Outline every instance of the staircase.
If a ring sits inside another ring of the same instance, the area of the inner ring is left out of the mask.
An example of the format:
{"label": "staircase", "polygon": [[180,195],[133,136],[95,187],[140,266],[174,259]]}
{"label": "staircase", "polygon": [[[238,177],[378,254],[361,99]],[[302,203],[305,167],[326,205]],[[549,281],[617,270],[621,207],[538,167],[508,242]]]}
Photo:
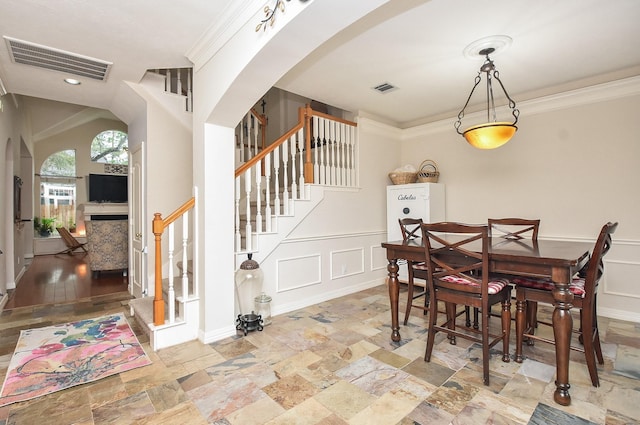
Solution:
{"label": "staircase", "polygon": [[[165,218],[159,213],[155,213],[152,225],[155,238],[154,258],[155,262],[154,296],[135,299],[130,302],[131,313],[149,335],[152,349],[157,350],[196,339],[198,335],[200,300],[198,292],[198,251],[197,188],[194,188],[194,196]],[[166,254],[163,254],[163,239],[166,244]]]}
{"label": "staircase", "polygon": [[[264,138],[266,119],[251,110],[239,125],[236,134],[235,208],[235,249],[237,266],[244,260],[249,252],[265,259],[323,199],[325,191],[335,187],[356,187],[356,142],[355,123],[312,110],[310,106],[299,108],[299,123],[267,147]],[[197,188],[194,188],[194,196],[163,219],[160,213],[154,213],[153,230],[156,239],[154,296],[130,301],[131,313],[150,336],[153,351],[197,339],[201,304],[198,292],[198,269]],[[169,95],[186,98],[186,111],[190,110],[191,89],[189,72],[187,93],[172,81],[171,72],[148,72],[145,78],[159,89],[149,91],[156,98],[168,87],[168,92],[179,91]],[[182,233],[176,237],[174,225],[182,222]],[[185,116],[182,108],[166,106],[168,110],[178,109],[176,115]],[[174,256],[180,256],[180,261],[175,261]],[[176,238],[181,242],[177,247]]]}
{"label": "staircase", "polygon": [[264,125],[251,126],[259,121],[253,110],[243,119],[236,130],[236,137],[238,153],[237,158],[246,158],[236,169],[235,211],[236,221],[235,233],[237,264],[241,263],[248,253],[257,254],[264,259],[323,199],[325,190],[329,190],[333,187],[356,187],[355,150],[356,144],[355,123],[312,110],[310,106],[299,108],[299,123],[269,146],[260,147],[255,141],[260,140],[260,132],[264,132]]}

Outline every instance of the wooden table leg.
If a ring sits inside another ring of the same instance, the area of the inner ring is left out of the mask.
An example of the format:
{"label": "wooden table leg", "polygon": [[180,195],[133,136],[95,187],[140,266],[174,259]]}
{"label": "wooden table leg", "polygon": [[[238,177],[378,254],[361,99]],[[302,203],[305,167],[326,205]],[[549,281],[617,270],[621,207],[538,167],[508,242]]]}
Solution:
{"label": "wooden table leg", "polygon": [[571,335],[573,323],[571,312],[573,295],[570,293],[568,283],[556,283],[556,287],[553,291],[554,301],[554,311],[552,316],[556,353],[557,374],[556,379],[556,390],[554,394],[554,399],[559,405],[568,406],[571,402],[571,397],[569,393],[569,366]]}
{"label": "wooden table leg", "polygon": [[401,338],[399,331],[398,309],[399,297],[399,289],[398,272],[399,268],[396,259],[389,259],[388,270],[388,282],[389,294],[391,309],[392,332],[391,337],[392,341],[399,342]]}

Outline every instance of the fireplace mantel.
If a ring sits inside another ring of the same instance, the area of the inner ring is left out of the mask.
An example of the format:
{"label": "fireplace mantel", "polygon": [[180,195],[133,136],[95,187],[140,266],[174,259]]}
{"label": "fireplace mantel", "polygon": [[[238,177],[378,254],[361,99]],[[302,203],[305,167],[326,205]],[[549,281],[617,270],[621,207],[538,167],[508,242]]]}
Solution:
{"label": "fireplace mantel", "polygon": [[128,203],[85,203],[80,205],[80,210],[84,216],[85,221],[91,220],[91,216],[128,216]]}

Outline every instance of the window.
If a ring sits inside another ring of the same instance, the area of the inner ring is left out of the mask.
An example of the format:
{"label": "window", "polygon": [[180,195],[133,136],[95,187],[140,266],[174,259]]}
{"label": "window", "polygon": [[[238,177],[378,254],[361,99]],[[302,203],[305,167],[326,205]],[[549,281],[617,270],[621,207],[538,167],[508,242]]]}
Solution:
{"label": "window", "polygon": [[49,156],[43,163],[40,172],[40,198],[39,217],[44,218],[55,218],[54,229],[58,226],[64,226],[68,228],[75,228],[76,206],[76,165],[75,150],[63,150],[55,153]]}
{"label": "window", "polygon": [[128,165],[128,156],[127,152],[128,148],[128,135],[122,131],[114,130],[108,130],[100,133],[93,140],[91,146],[91,161],[109,164]]}

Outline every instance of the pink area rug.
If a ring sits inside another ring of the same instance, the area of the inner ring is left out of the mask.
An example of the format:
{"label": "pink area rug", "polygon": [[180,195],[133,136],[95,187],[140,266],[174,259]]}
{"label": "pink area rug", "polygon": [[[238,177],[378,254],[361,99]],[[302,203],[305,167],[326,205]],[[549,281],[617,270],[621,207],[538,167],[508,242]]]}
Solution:
{"label": "pink area rug", "polygon": [[125,318],[124,314],[120,313],[96,318],[52,326],[21,331],[17,345],[10,362],[0,396],[0,406],[27,400],[143,366],[151,363]]}

